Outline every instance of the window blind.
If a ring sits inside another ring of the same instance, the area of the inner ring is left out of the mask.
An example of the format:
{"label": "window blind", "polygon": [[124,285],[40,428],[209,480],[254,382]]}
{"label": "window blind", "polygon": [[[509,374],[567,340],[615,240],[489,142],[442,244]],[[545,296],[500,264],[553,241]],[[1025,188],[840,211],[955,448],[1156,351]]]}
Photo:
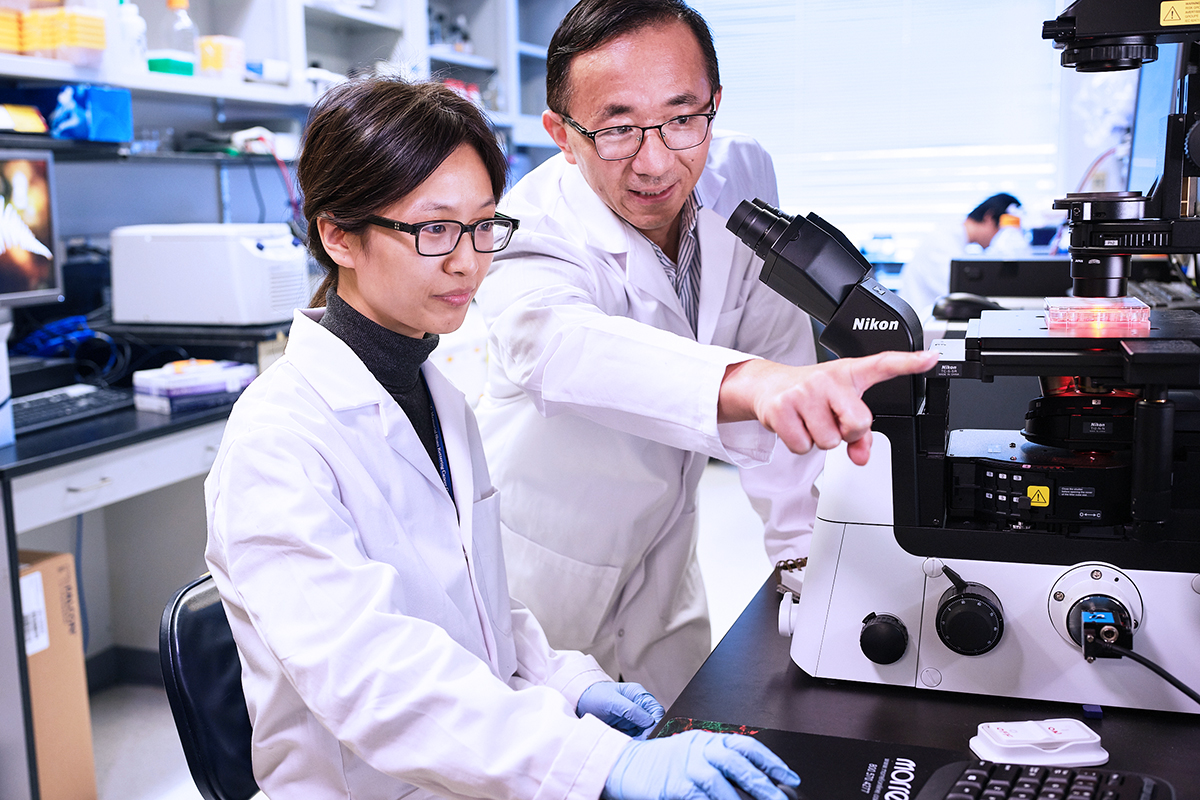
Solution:
{"label": "window blind", "polygon": [[1053,199],[1065,190],[1059,174],[1059,91],[1064,71],[1052,43],[1041,38],[1041,23],[1059,13],[1053,0],[1009,0],[1003,3],[957,0],[693,0],[713,30],[725,92],[715,126],[754,135],[772,154],[779,182],[781,205],[787,214],[817,212],[861,245],[876,235],[890,235],[902,262],[918,239],[944,219],[961,218],[988,196],[1006,190],[1020,199],[1026,209],[1049,210]]}

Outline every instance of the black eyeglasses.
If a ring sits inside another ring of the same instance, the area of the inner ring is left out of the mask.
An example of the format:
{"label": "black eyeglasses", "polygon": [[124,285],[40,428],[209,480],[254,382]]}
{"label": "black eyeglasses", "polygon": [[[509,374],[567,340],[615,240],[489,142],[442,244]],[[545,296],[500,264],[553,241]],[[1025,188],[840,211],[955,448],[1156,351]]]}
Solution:
{"label": "black eyeglasses", "polygon": [[429,257],[448,255],[457,247],[462,235],[469,234],[475,251],[482,253],[493,253],[504,249],[510,241],[513,233],[519,226],[519,220],[498,213],[495,217],[468,224],[453,220],[434,220],[411,224],[373,215],[365,217],[365,221],[371,224],[415,235],[417,253]]}
{"label": "black eyeglasses", "polygon": [[[678,116],[659,125],[647,126],[621,125],[589,131],[565,114],[561,115],[564,121],[582,135],[592,140],[601,159],[613,161],[631,158],[639,153],[646,131],[658,130],[666,148],[673,150],[685,150],[699,146],[706,138],[716,112],[714,107],[714,111]],[[712,105],[715,98],[711,98],[708,104]]]}

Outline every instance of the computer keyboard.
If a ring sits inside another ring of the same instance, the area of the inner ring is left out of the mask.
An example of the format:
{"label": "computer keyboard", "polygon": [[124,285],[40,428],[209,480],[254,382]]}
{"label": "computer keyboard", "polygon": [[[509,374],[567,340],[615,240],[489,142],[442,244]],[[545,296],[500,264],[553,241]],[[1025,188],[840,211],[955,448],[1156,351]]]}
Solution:
{"label": "computer keyboard", "polygon": [[914,800],[1175,800],[1174,788],[1163,779],[1133,772],[1112,770],[1098,767],[1074,768],[1001,764],[984,761],[965,761],[948,764],[933,773]]}
{"label": "computer keyboard", "polygon": [[133,406],[134,400],[132,389],[102,388],[88,384],[78,383],[12,399],[15,433],[21,434],[87,418]]}
{"label": "computer keyboard", "polygon": [[1189,284],[1183,281],[1131,281],[1127,284],[1127,296],[1141,300],[1152,309],[1159,308],[1193,310],[1200,310],[1200,293]]}

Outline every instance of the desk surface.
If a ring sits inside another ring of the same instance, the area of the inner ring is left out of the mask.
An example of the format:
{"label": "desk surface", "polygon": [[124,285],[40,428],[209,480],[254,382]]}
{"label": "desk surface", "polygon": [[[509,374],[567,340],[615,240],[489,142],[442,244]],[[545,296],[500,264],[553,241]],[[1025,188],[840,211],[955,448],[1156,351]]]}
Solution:
{"label": "desk surface", "polygon": [[167,415],[143,411],[130,408],[17,436],[16,443],[0,448],[0,479],[6,480],[53,466],[227,418],[232,405]]}
{"label": "desk surface", "polygon": [[[777,634],[778,595],[768,580],[666,714],[667,718],[685,717],[784,730],[955,750],[972,759],[967,743],[981,722],[1069,717],[1083,719],[1080,705],[1053,703],[816,679],[804,674],[789,658],[789,640]],[[1109,768],[1158,775],[1174,784],[1180,800],[1200,788],[1200,716],[1105,707],[1103,720],[1085,720],[1098,733],[1110,755]],[[1159,680],[1147,670],[1147,680]]]}
{"label": "desk surface", "polygon": [[[19,591],[16,525],[14,515],[13,481],[17,478],[77,460],[99,455],[221,421],[230,414],[231,405],[182,414],[164,415],[127,409],[18,436],[14,444],[0,448],[0,496],[3,500],[3,518],[6,540],[0,555],[0,570],[9,587],[0,599],[0,718],[6,721],[0,732],[0,797],[24,800],[37,795],[30,781],[36,770],[33,742],[32,713],[21,632],[23,628]],[[24,725],[9,723],[24,718]]]}

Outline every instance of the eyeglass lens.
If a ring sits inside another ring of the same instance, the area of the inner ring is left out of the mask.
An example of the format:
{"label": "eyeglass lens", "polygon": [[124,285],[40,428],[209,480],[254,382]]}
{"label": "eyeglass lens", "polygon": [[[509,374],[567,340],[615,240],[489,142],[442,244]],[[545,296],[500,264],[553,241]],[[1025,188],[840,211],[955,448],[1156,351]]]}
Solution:
{"label": "eyeglass lens", "polygon": [[[677,150],[688,149],[699,145],[706,137],[710,121],[707,115],[688,115],[671,120],[659,127],[665,145],[668,149]],[[620,126],[597,132],[594,139],[598,153],[602,158],[616,160],[629,157],[637,153],[640,148],[645,132],[640,128],[633,126]]]}
{"label": "eyeglass lens", "polygon": [[[446,255],[455,249],[464,231],[464,225],[456,222],[435,222],[420,227],[417,238],[418,253],[428,256]],[[471,232],[472,241],[475,250],[482,253],[498,252],[506,246],[514,228],[510,221],[499,219],[481,221],[475,225]]]}

